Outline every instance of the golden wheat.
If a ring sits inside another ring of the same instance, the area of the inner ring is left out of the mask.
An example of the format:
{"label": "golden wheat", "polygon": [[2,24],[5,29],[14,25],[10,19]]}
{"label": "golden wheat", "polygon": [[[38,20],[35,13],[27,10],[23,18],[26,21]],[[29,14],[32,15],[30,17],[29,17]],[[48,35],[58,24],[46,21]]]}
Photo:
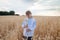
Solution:
{"label": "golden wheat", "polygon": [[[46,17],[42,16],[43,17],[39,16],[41,17],[38,16],[33,17],[35,18],[37,22],[37,26],[34,33],[33,40],[60,40],[60,17],[51,17],[53,16],[49,17],[45,16]],[[21,26],[23,19],[24,21],[25,16],[0,16],[0,40],[23,40],[23,36],[22,38],[23,34],[23,30]]]}

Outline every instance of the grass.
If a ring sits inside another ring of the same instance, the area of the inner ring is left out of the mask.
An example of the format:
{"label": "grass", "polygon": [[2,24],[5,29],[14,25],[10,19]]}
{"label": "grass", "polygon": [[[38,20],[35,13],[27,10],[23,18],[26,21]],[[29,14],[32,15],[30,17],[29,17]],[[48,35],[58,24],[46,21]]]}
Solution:
{"label": "grass", "polygon": [[[60,40],[60,17],[57,17],[53,16],[55,17],[51,16],[52,17],[44,16],[35,16],[34,18],[36,19],[37,23],[37,24],[33,38],[33,40]],[[22,22],[25,17],[26,16],[0,16],[0,40],[18,40],[16,39],[20,40],[24,39],[22,37],[23,31],[21,26]]]}

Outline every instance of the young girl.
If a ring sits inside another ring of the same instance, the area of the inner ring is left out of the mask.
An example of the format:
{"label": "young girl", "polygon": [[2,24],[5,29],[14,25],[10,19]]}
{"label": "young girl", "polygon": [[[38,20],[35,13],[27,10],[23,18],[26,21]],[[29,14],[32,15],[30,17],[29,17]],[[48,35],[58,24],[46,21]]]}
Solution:
{"label": "young girl", "polygon": [[23,32],[23,36],[27,38],[27,40],[31,40],[32,36],[33,38],[35,27],[36,29],[36,22],[34,18],[33,19],[32,14],[29,10],[28,12],[27,10],[26,15],[27,18],[25,18],[22,24],[22,27],[24,31]]}

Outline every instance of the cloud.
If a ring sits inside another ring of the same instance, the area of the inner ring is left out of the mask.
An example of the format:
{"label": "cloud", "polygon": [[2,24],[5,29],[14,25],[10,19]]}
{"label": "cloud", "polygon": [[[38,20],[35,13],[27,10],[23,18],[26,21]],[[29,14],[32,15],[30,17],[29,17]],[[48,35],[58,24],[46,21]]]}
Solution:
{"label": "cloud", "polygon": [[0,11],[6,11],[7,9],[7,12],[9,8],[7,7],[2,7],[1,6]]}
{"label": "cloud", "polygon": [[[27,9],[31,10],[35,15],[43,15],[50,16],[48,15],[53,16],[51,15],[55,16],[53,15],[57,16],[60,15],[60,4],[59,6],[60,2],[59,0],[38,0],[37,2],[33,3],[34,4]],[[58,3],[58,1],[59,1],[59,2]]]}
{"label": "cloud", "polygon": [[[59,5],[60,3],[59,2],[60,2],[59,0],[46,0],[44,1],[44,0],[40,0],[34,3],[34,2],[32,6],[29,7],[29,9],[32,9],[33,10],[33,9],[35,10],[35,9],[38,9],[39,10],[39,9],[51,9],[54,8],[57,9],[57,8],[60,8],[60,5]],[[58,4],[58,5],[55,5],[55,4]],[[58,1],[59,1],[59,2]],[[57,2],[57,3],[56,2]],[[59,4],[58,3],[59,3]]]}
{"label": "cloud", "polygon": [[[4,10],[3,11],[5,10],[10,11],[8,10],[13,10],[17,12],[15,13],[19,13],[19,12],[23,14],[25,14],[26,9],[27,10],[31,10],[33,12],[33,16],[35,12],[36,15],[38,13],[39,15],[40,11],[43,15],[45,13],[42,13],[46,11],[51,12],[52,9],[52,11],[57,10],[60,11],[60,0],[0,0],[0,10]],[[52,12],[52,13],[53,13],[54,12]]]}
{"label": "cloud", "polygon": [[9,10],[15,10],[17,12],[21,11],[24,12],[22,11],[27,10],[25,9],[32,4],[28,3],[28,4],[24,2],[21,0],[0,0],[0,10],[6,10],[4,9]]}
{"label": "cloud", "polygon": [[58,11],[34,11],[36,12],[32,12],[32,15],[43,16],[60,16],[60,12]]}

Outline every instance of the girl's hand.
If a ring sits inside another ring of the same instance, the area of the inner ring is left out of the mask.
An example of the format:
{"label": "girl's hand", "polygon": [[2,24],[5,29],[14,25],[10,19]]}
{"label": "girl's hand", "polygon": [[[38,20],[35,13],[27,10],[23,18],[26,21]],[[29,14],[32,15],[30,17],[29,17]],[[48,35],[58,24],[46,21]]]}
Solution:
{"label": "girl's hand", "polygon": [[28,28],[28,25],[27,25],[23,28]]}
{"label": "girl's hand", "polygon": [[30,29],[26,29],[27,33],[28,32],[32,31]]}

